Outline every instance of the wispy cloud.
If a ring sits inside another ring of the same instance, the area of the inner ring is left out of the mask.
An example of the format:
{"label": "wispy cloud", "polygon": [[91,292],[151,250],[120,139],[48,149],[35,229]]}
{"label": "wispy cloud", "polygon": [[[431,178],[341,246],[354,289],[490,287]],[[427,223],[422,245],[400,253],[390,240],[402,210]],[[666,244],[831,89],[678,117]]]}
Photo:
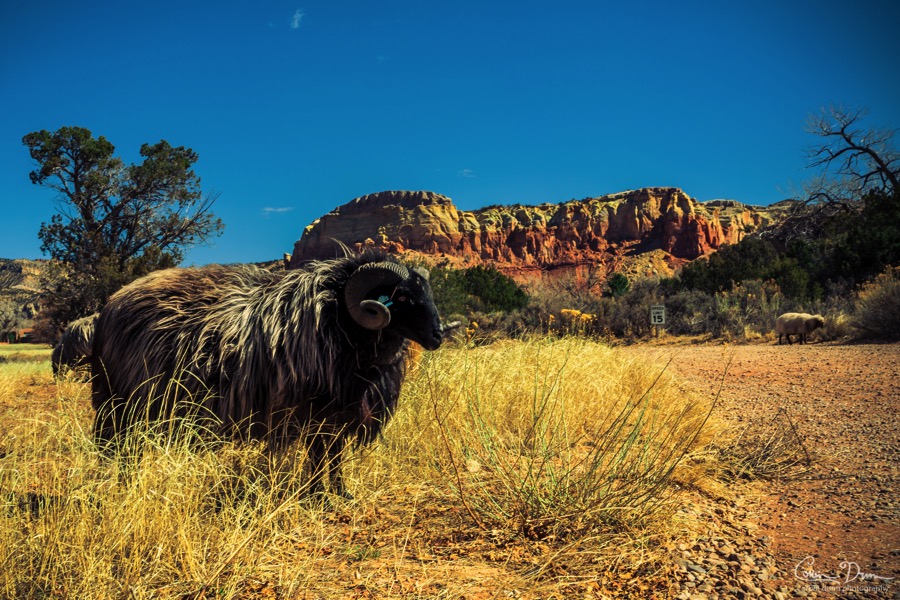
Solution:
{"label": "wispy cloud", "polygon": [[297,9],[293,15],[291,19],[290,24],[291,29],[300,29],[302,19],[305,17],[305,13],[302,12],[301,9]]}
{"label": "wispy cloud", "polygon": [[475,178],[476,176],[474,171],[470,169],[464,169],[458,172],[458,176],[464,178]]}
{"label": "wispy cloud", "polygon": [[295,207],[264,207],[261,214],[265,217],[270,217],[270,216],[289,212],[293,211]]}

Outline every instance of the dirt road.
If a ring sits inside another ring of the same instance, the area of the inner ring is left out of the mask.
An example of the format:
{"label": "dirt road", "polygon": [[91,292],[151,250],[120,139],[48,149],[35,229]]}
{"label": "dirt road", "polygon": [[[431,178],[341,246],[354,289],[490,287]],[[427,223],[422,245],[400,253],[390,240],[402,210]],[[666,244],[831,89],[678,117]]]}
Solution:
{"label": "dirt road", "polygon": [[844,591],[829,590],[832,596],[853,598],[855,589],[885,582],[879,577],[896,578],[873,597],[893,597],[900,592],[900,388],[900,344],[871,345],[840,345],[818,344],[782,346],[771,344],[728,346],[693,345],[632,347],[633,351],[672,359],[670,367],[692,388],[711,397],[721,389],[718,413],[734,423],[773,418],[781,407],[787,412],[813,458],[812,468],[797,480],[767,482],[758,486],[764,494],[750,516],[758,521],[760,536],[765,536],[783,576],[793,574],[796,566],[809,577],[840,576]]}

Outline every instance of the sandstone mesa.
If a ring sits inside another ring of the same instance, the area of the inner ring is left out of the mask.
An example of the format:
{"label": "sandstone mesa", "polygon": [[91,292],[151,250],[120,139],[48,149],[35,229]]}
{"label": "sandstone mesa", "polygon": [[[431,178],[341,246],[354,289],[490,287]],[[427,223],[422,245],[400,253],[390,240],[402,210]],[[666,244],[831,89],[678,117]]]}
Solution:
{"label": "sandstone mesa", "polygon": [[365,247],[379,248],[427,264],[459,268],[477,265],[490,265],[521,281],[596,268],[607,274],[620,271],[631,277],[669,275],[686,262],[708,254],[773,222],[787,208],[783,202],[769,207],[752,206],[729,200],[716,200],[702,203],[673,187],[652,187],[554,204],[491,206],[472,211],[460,211],[447,196],[427,191],[387,191],[359,197],[331,211],[307,226],[294,246],[290,264],[293,269],[306,261],[332,257],[340,253],[339,242],[357,251]]}

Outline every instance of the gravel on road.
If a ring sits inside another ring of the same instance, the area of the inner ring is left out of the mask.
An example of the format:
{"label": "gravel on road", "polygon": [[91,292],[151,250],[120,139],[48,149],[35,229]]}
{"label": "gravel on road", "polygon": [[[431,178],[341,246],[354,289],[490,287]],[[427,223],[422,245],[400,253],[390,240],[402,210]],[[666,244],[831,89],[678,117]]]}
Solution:
{"label": "gravel on road", "polygon": [[[628,351],[671,361],[669,366],[692,391],[712,398],[718,395],[716,413],[737,427],[787,417],[811,457],[811,467],[795,477],[754,482],[732,500],[712,509],[718,518],[709,522],[709,534],[692,545],[678,546],[682,599],[747,598],[900,598],[900,415],[900,344],[834,344],[778,345],[770,343],[749,345],[645,345],[628,347]],[[698,513],[709,515],[709,507],[697,507]]]}

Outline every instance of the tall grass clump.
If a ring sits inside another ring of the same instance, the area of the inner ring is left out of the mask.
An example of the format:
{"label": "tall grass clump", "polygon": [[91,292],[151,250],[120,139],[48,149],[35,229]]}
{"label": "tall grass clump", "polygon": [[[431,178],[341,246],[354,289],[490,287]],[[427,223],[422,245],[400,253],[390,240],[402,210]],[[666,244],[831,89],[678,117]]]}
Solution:
{"label": "tall grass clump", "polygon": [[[120,455],[106,456],[97,451],[91,436],[90,386],[76,380],[53,381],[49,361],[50,349],[44,349],[41,362],[12,362],[0,365],[0,548],[0,599],[57,598],[135,598],[238,597],[253,582],[278,581],[278,591],[295,595],[317,572],[311,565],[322,558],[321,549],[329,543],[329,533],[322,528],[320,505],[300,502],[306,479],[299,470],[288,473],[277,467],[258,445],[237,445],[209,439],[201,430],[161,426],[133,431]],[[298,554],[295,550],[300,543],[312,550]]]}
{"label": "tall grass clump", "polygon": [[0,598],[238,597],[248,581],[275,571],[280,584],[296,592],[313,572],[309,564],[317,558],[316,552],[291,556],[283,547],[322,533],[316,522],[315,507],[299,501],[305,486],[286,483],[281,472],[275,482],[266,456],[257,445],[205,444],[184,434],[174,438],[153,432],[132,434],[126,460],[101,456],[94,448],[87,431],[74,419],[62,418],[55,423],[33,423],[31,432],[19,430],[15,448],[6,447],[0,472]]}
{"label": "tall grass clump", "polygon": [[665,506],[672,490],[671,481],[684,456],[703,446],[713,434],[704,427],[712,407],[679,391],[661,365],[634,362],[617,351],[580,337],[499,342],[488,347],[447,349],[428,362],[402,402],[398,426],[417,435],[411,439],[392,439],[394,453],[438,466],[438,481],[449,487],[479,526],[488,529],[504,528],[534,539],[574,538],[640,526]]}
{"label": "tall grass clump", "polygon": [[720,464],[727,479],[734,480],[788,480],[797,478],[810,470],[812,459],[796,427],[786,409],[782,406],[770,420],[753,419],[744,427],[738,430],[719,450]]}

